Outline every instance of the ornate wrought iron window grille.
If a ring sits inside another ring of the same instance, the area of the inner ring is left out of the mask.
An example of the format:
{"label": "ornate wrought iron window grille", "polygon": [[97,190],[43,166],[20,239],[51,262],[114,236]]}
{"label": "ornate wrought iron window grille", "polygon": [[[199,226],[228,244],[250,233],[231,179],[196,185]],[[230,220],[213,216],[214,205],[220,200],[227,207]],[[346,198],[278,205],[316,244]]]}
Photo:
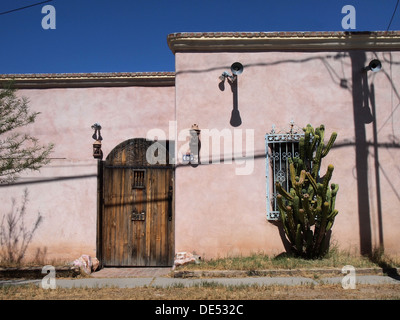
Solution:
{"label": "ornate wrought iron window grille", "polygon": [[278,180],[286,191],[290,191],[289,163],[289,159],[299,157],[299,139],[305,135],[302,129],[294,125],[293,120],[287,130],[275,131],[275,125],[273,125],[271,132],[265,135],[266,149],[266,185],[267,219],[270,220],[279,220],[279,211],[276,199],[277,193],[275,184]]}

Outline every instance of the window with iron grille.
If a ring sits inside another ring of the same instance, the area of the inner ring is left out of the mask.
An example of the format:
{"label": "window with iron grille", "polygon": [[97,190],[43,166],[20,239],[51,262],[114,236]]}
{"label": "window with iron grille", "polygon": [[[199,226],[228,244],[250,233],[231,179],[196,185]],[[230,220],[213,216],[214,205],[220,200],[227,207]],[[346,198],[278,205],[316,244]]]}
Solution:
{"label": "window with iron grille", "polygon": [[290,191],[289,159],[299,157],[299,139],[304,136],[303,130],[294,126],[293,122],[291,122],[290,127],[286,130],[276,132],[274,125],[272,131],[265,136],[266,148],[266,183],[267,215],[268,220],[279,220],[279,211],[276,199],[277,193],[275,183],[279,182],[286,191]]}

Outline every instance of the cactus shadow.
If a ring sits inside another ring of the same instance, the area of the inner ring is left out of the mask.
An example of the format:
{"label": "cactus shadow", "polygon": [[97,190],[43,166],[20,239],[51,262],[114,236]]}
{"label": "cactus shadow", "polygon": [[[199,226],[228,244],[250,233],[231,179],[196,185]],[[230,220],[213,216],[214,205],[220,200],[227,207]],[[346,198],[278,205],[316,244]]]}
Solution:
{"label": "cactus shadow", "polygon": [[277,220],[271,220],[270,223],[274,225],[278,228],[279,235],[281,239],[282,243],[287,254],[293,254],[292,246],[288,239],[287,240],[286,234],[283,227],[283,223],[281,221]]}

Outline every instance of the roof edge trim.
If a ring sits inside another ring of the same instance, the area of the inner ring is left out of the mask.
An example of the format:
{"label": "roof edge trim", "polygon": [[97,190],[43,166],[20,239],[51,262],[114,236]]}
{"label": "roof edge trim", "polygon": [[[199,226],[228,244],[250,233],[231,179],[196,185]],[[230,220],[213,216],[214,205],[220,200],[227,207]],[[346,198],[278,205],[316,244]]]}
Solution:
{"label": "roof edge trim", "polygon": [[168,35],[167,40],[169,47],[174,54],[177,52],[192,52],[251,51],[316,51],[339,50],[400,50],[400,31],[346,32],[341,31],[319,32],[228,32],[184,33],[175,33]]}
{"label": "roof edge trim", "polygon": [[142,72],[138,73],[124,72],[120,73],[71,73],[37,74],[0,74],[0,84],[4,84],[9,82],[13,82],[14,87],[18,89],[35,89],[58,88],[74,88],[97,87],[112,87],[135,86],[175,86],[175,72]]}

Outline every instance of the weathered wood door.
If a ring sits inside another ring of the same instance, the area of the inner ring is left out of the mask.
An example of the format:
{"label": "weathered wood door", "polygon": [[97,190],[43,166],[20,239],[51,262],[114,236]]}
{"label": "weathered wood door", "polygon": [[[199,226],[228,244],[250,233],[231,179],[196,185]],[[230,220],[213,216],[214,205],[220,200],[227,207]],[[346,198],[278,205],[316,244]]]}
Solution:
{"label": "weathered wood door", "polygon": [[174,251],[173,218],[174,202],[173,187],[174,172],[173,166],[169,164],[169,142],[158,142],[156,148],[150,149],[155,143],[144,139],[131,139],[120,144],[111,152],[102,164],[102,189],[100,209],[101,213],[100,230],[101,236],[97,238],[100,242],[102,266],[171,266],[173,262]]}

